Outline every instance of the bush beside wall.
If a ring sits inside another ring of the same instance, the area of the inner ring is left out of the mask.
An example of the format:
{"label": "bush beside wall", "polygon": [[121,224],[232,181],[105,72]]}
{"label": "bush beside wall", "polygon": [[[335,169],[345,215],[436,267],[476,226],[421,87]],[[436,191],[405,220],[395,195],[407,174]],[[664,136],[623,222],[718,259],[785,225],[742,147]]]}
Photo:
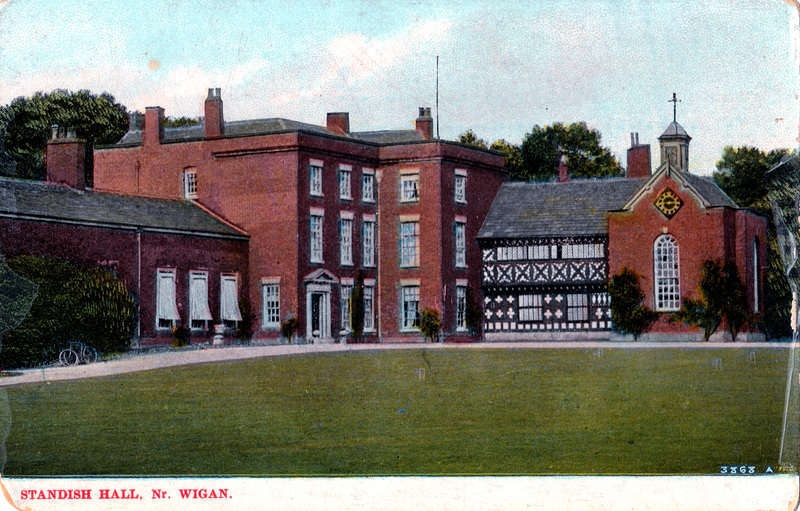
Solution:
{"label": "bush beside wall", "polygon": [[62,346],[68,341],[79,341],[91,346],[101,353],[120,352],[129,350],[137,310],[134,298],[126,286],[112,273],[98,267],[86,267],[58,259],[30,256],[22,256],[9,259],[8,264],[19,275],[39,285],[39,292],[26,319],[16,328],[3,336],[0,352],[0,367],[8,368],[32,367],[53,362]]}

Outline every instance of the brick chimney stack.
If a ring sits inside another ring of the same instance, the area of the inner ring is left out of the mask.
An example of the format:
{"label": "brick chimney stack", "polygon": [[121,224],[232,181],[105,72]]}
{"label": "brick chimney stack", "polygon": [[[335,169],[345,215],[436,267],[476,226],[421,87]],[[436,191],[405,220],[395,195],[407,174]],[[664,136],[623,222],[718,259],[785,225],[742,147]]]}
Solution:
{"label": "brick chimney stack", "polygon": [[207,97],[205,101],[204,109],[205,113],[204,124],[204,134],[205,138],[220,138],[223,134],[224,119],[223,114],[223,103],[221,97],[221,88],[209,88]]}
{"label": "brick chimney stack", "polygon": [[62,130],[56,125],[52,125],[51,139],[46,142],[44,161],[46,173],[46,182],[64,186],[79,190],[85,190],[85,142],[77,138],[74,129]]}
{"label": "brick chimney stack", "polygon": [[142,139],[142,145],[144,146],[161,144],[163,137],[163,126],[164,110],[160,107],[147,107],[145,112]]}
{"label": "brick chimney stack", "polygon": [[568,157],[564,154],[562,154],[559,161],[558,170],[558,183],[564,183],[569,182],[570,178],[568,168]]}
{"label": "brick chimney stack", "polygon": [[639,133],[631,133],[631,146],[627,152],[627,178],[646,178],[651,176],[651,153],[649,144],[639,144]]}
{"label": "brick chimney stack", "polygon": [[349,121],[349,112],[333,112],[327,114],[327,129],[341,135],[349,134],[350,130]]}
{"label": "brick chimney stack", "polygon": [[433,119],[431,115],[431,107],[419,107],[419,116],[416,120],[416,131],[422,135],[427,140],[431,140],[433,137]]}

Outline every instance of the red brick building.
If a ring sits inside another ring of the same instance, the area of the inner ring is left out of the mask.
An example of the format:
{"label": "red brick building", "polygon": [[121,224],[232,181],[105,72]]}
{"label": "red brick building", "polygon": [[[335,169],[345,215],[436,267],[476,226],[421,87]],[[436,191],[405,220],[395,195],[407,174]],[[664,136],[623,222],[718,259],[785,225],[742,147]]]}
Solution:
{"label": "red brick building", "polygon": [[249,235],[247,297],[256,314],[253,334],[256,339],[278,339],[280,323],[293,316],[300,320],[299,337],[324,342],[349,335],[349,293],[361,273],[365,284],[365,339],[385,341],[419,340],[418,318],[422,307],[436,307],[442,314],[444,336],[454,339],[466,334],[465,316],[467,289],[477,296],[479,288],[480,253],[474,239],[505,176],[501,154],[432,138],[430,109],[420,109],[415,130],[350,132],[348,113],[330,113],[324,127],[279,118],[225,122],[220,89],[209,89],[203,125],[172,129],[162,127],[163,109],[147,108],[143,121],[133,115],[131,129],[117,145],[95,150],[94,190],[177,201],[183,200],[213,213]]}
{"label": "red brick building", "polygon": [[[677,122],[672,122],[660,138],[661,163],[653,175],[650,171],[650,147],[638,144],[637,134],[628,153],[628,174],[627,178],[570,181],[565,164],[560,170],[558,183],[507,183],[502,186],[478,236],[483,258],[482,283],[484,315],[483,326],[487,339],[529,339],[614,338],[609,298],[604,285],[626,266],[638,274],[648,307],[663,313],[644,338],[694,340],[703,338],[699,329],[668,321],[671,313],[680,309],[682,296],[698,297],[701,263],[708,259],[735,262],[746,288],[750,311],[759,314],[765,309],[763,287],[767,267],[766,222],[764,217],[739,207],[709,179],[689,173],[689,136]],[[763,334],[748,332],[742,337],[763,339]],[[719,332],[714,336],[719,338],[729,334]]]}
{"label": "red brick building", "polygon": [[213,324],[228,324],[229,337],[241,315],[238,309],[238,294],[248,286],[247,256],[249,240],[246,233],[190,202],[137,197],[86,190],[84,186],[83,142],[55,130],[45,150],[47,174],[47,182],[0,178],[0,237],[4,256],[33,255],[60,258],[83,264],[104,267],[116,273],[136,297],[138,308],[134,344],[171,343],[173,325],[181,323],[191,327],[193,339],[211,340]]}

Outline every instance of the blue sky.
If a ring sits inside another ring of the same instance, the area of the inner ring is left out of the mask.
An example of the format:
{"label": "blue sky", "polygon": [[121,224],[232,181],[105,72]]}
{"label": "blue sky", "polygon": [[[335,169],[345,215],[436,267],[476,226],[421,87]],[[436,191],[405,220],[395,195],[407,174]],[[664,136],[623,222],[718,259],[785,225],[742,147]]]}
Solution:
{"label": "blue sky", "polygon": [[147,2],[32,0],[0,0],[0,104],[6,104],[16,97],[59,88],[111,93],[131,110],[158,105],[170,116],[199,116],[207,87],[221,87],[227,120],[278,116],[324,125],[326,112],[349,110],[352,130],[411,128],[419,106],[434,106],[436,55],[439,59],[440,134],[451,140],[469,128],[490,142],[502,138],[517,144],[534,125],[582,121],[602,132],[603,142],[623,161],[633,130],[656,149],[657,139],[672,119],[671,94],[678,93],[678,120],[693,138],[690,165],[696,173],[710,174],[725,145],[752,145],[765,149],[797,146],[799,74],[797,9],[783,0],[697,1],[644,0],[503,2],[478,0],[443,0],[430,5],[420,1],[209,1],[153,0]]}

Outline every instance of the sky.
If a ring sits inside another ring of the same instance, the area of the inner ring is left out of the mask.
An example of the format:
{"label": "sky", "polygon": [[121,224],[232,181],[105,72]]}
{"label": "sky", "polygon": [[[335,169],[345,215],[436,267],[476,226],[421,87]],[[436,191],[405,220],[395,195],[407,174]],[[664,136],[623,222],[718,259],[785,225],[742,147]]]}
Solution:
{"label": "sky", "polygon": [[[110,93],[131,111],[160,105],[170,117],[200,117],[208,87],[221,87],[226,120],[280,117],[322,125],[328,112],[349,111],[351,130],[412,129],[420,106],[432,106],[441,138],[453,140],[468,129],[489,142],[500,139],[517,144],[536,125],[582,122],[602,133],[602,142],[624,163],[632,131],[652,147],[654,167],[658,164],[658,138],[673,118],[672,93],[678,93],[677,120],[691,136],[690,167],[694,173],[710,175],[725,146],[754,146],[762,149],[797,148],[800,122],[800,59],[798,9],[785,0],[689,1],[667,0],[540,0],[535,2],[511,0],[414,0],[228,1],[0,0],[0,105],[39,91],[62,89]],[[439,106],[437,111],[437,56]]]}

